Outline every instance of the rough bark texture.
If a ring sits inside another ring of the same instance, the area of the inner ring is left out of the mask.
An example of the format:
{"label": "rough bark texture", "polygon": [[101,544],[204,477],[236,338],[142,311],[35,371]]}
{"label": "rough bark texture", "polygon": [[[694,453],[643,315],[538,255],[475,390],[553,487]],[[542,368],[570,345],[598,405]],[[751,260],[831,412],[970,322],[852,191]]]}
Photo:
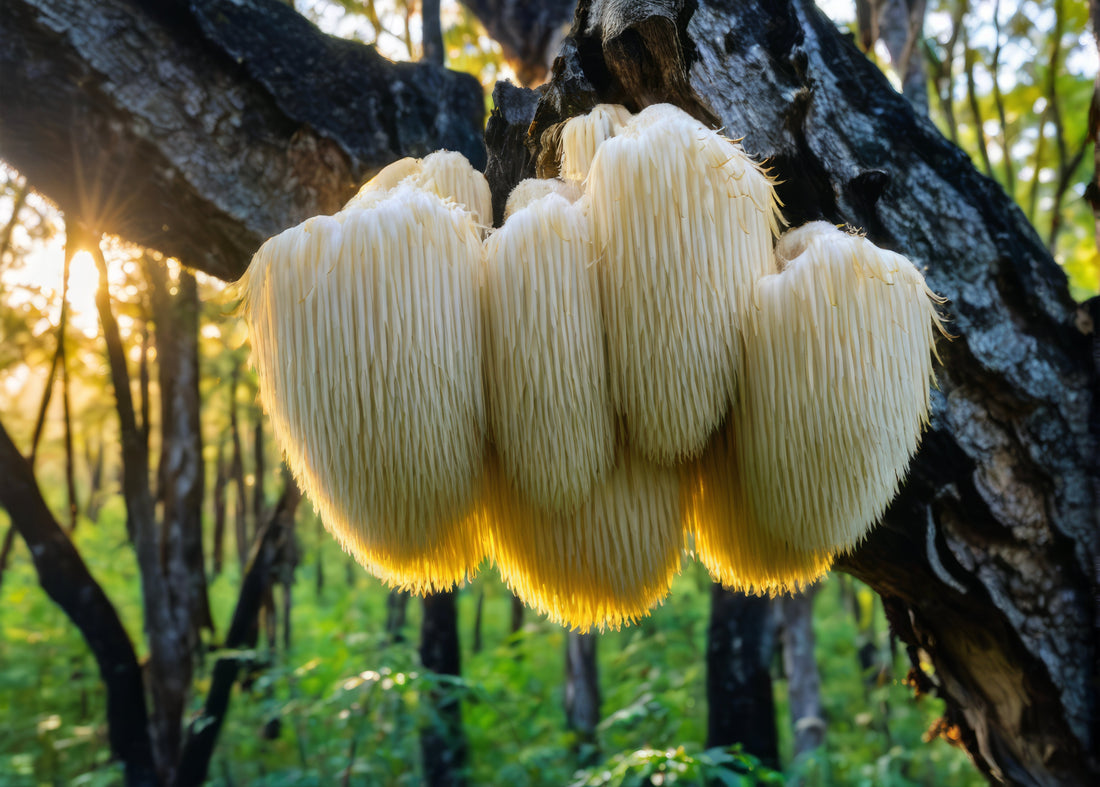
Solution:
{"label": "rough bark texture", "polygon": [[26,543],[43,589],[62,609],[79,629],[96,660],[106,691],[108,737],[112,753],[123,762],[127,787],[157,787],[158,780],[149,733],[141,669],[128,636],[113,606],[48,508],[38,488],[31,465],[18,451],[4,428],[0,426],[0,504],[7,510],[13,524]]}
{"label": "rough bark texture", "polygon": [[[583,3],[545,94],[506,95],[513,117],[521,104],[534,120],[524,150],[494,150],[517,132],[495,113],[487,133],[495,195],[508,193],[499,173],[531,170],[533,156],[543,174],[552,173],[555,124],[603,100],[621,101],[632,109],[669,98],[705,121],[711,113],[750,153],[772,166],[790,224],[821,218],[862,228],[878,244],[905,254],[924,270],[933,289],[946,296],[953,340],[940,343],[942,359],[931,424],[901,494],[871,538],[838,566],[869,583],[881,594],[898,636],[935,667],[935,687],[948,703],[947,716],[980,769],[994,779],[1026,785],[1085,784],[1100,778],[1095,753],[1097,741],[1095,594],[1098,546],[1095,447],[1088,420],[1094,389],[1087,338],[1077,329],[1064,275],[1014,203],[910,105],[809,0],[773,3],[727,0],[628,4],[632,16],[615,18],[616,2]],[[678,45],[650,46],[653,36],[634,32],[645,12],[681,37]],[[663,75],[635,92],[629,71]],[[694,96],[685,96],[678,73],[688,73]]]}
{"label": "rough bark texture", "polygon": [[824,742],[826,727],[821,699],[820,681],[813,628],[813,601],[819,586],[815,585],[800,593],[778,599],[777,603],[781,628],[784,673],[788,683],[788,698],[793,736],[793,752],[795,756],[810,753]]}
{"label": "rough bark texture", "polygon": [[[456,689],[437,679],[437,683],[422,696],[431,706],[430,720],[420,729],[424,784],[428,787],[463,787],[467,782],[466,766],[467,746],[462,724],[461,701]],[[439,676],[460,676],[461,664],[455,591],[425,595],[422,605],[423,613],[421,631],[420,654],[423,667]]]}
{"label": "rough bark texture", "polygon": [[715,583],[712,588],[711,615],[707,633],[706,674],[708,712],[706,747],[730,746],[738,743],[769,767],[778,768],[778,746],[772,685],[769,668],[776,643],[771,599],[732,592]]}
{"label": "rough bark texture", "polygon": [[323,35],[288,5],[272,0],[7,0],[0,18],[0,81],[3,85],[4,112],[0,114],[0,153],[44,193],[98,228],[177,257],[225,280],[239,277],[261,240],[314,214],[335,211],[363,179],[397,157],[425,154],[443,146],[463,152],[479,167],[484,166],[482,90],[476,79],[427,64],[392,64],[364,45]]}

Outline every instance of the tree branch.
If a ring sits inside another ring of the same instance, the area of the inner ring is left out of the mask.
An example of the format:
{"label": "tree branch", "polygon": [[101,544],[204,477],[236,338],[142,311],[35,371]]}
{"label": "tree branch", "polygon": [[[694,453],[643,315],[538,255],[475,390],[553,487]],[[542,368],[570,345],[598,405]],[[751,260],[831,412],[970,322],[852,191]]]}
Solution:
{"label": "tree branch", "polygon": [[0,486],[0,503],[7,509],[14,527],[24,540],[32,557],[41,587],[78,628],[95,657],[106,691],[108,734],[112,752],[124,763],[127,787],[156,787],[158,783],[149,733],[141,669],[128,636],[114,608],[49,510],[39,491],[31,465],[18,451],[0,423],[0,474],[5,480]]}
{"label": "tree branch", "polygon": [[289,6],[274,0],[103,0],[90,4],[74,0],[8,0],[0,17],[0,81],[4,86],[5,110],[0,115],[0,153],[54,201],[98,229],[188,261],[189,265],[228,280],[241,275],[253,251],[265,238],[314,214],[337,210],[360,182],[386,163],[405,155],[423,155],[445,146],[462,152],[478,166],[484,165],[482,90],[476,79],[427,64],[392,64],[364,45],[324,35]]}

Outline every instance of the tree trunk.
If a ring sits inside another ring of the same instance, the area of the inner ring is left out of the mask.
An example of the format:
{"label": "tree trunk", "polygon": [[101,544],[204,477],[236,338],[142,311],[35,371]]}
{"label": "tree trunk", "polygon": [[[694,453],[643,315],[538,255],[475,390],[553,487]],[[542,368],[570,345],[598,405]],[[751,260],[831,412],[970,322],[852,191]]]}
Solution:
{"label": "tree trunk", "polygon": [[404,631],[406,623],[409,591],[393,588],[388,592],[386,605],[387,615],[385,627],[387,638],[390,643],[400,643],[405,641],[405,635]]}
{"label": "tree trunk", "polygon": [[226,499],[225,495],[228,477],[228,470],[224,455],[224,439],[219,441],[215,467],[215,481],[212,499],[214,524],[213,529],[212,564],[212,572],[215,577],[220,574],[223,566],[226,522]]}
{"label": "tree trunk", "polygon": [[145,267],[155,319],[155,340],[160,401],[161,448],[157,474],[163,503],[162,537],[164,554],[163,563],[173,603],[185,610],[191,647],[195,650],[201,640],[200,629],[213,627],[208,598],[202,534],[202,510],[204,499],[205,471],[200,417],[199,358],[199,319],[200,305],[196,280],[190,272],[180,271],[174,295],[163,263],[146,256]]}
{"label": "tree trunk", "polygon": [[239,369],[234,366],[230,383],[230,432],[231,454],[229,470],[229,478],[234,484],[234,532],[239,564],[243,568],[247,560],[251,543],[248,531],[247,508],[247,496],[239,418],[239,407],[237,401],[237,393],[239,381]]}
{"label": "tree trunk", "polygon": [[96,303],[106,343],[120,429],[124,495],[127,514],[127,526],[134,545],[141,578],[145,630],[149,645],[148,685],[152,700],[151,720],[153,747],[158,773],[163,784],[171,784],[175,777],[182,738],[182,719],[191,687],[192,665],[187,604],[179,602],[170,577],[174,577],[172,555],[165,555],[165,543],[155,518],[154,503],[149,481],[149,462],[143,438],[137,426],[125,353],[112,309],[106,264],[94,233],[88,233],[86,242],[92,251],[99,273]]}
{"label": "tree trunk", "polygon": [[112,754],[122,760],[127,787],[159,787],[149,730],[141,668],[128,636],[114,608],[47,507],[38,488],[31,465],[17,450],[4,428],[0,424],[0,474],[5,480],[0,486],[0,504],[8,511],[13,525],[26,543],[43,589],[78,627],[96,660],[106,691],[108,738]]}
{"label": "tree trunk", "polygon": [[769,767],[778,768],[778,749],[772,684],[769,668],[774,649],[774,629],[770,599],[730,591],[715,583],[712,587],[711,614],[707,637],[707,702],[708,706],[707,747],[726,746],[738,743]]}
{"label": "tree trunk", "polygon": [[[457,688],[443,682],[433,681],[433,685],[422,697],[431,707],[430,718],[421,729],[420,736],[425,785],[429,787],[461,787],[467,783],[466,770],[467,746],[462,726],[461,701]],[[456,590],[424,596],[420,654],[423,668],[441,676],[457,676],[461,675],[457,617]]]}
{"label": "tree trunk", "polygon": [[778,599],[777,603],[780,614],[784,672],[788,683],[788,695],[794,743],[793,752],[795,757],[809,753],[821,746],[824,741],[826,727],[821,700],[820,679],[816,657],[813,627],[813,602],[819,586],[815,584],[803,592]]}
{"label": "tree trunk", "polygon": [[598,636],[591,632],[583,633],[570,630],[566,635],[564,706],[567,728],[575,734],[574,750],[577,755],[577,766],[583,768],[595,764],[599,756],[596,740],[596,729],[600,719],[600,694],[597,657]]}
{"label": "tree trunk", "polygon": [[602,101],[620,101],[633,108],[669,100],[741,138],[746,151],[770,165],[791,226],[815,219],[861,227],[877,245],[902,252],[925,270],[930,287],[947,297],[953,340],[942,342],[932,421],[898,498],[868,539],[837,563],[880,593],[895,633],[909,646],[917,672],[923,659],[936,670],[930,682],[947,703],[947,720],[982,772],[997,780],[1028,785],[1085,784],[1097,781],[1097,636],[1094,624],[1100,530],[1097,525],[1095,440],[1088,421],[1095,388],[1087,338],[1077,330],[1065,277],[1017,206],[905,101],[809,0],[704,0],[690,5],[654,0],[631,20],[615,19],[617,4],[582,4],[554,77],[541,97],[502,87],[487,134],[494,201],[507,194],[511,176],[553,169],[540,142],[554,140],[555,124]]}

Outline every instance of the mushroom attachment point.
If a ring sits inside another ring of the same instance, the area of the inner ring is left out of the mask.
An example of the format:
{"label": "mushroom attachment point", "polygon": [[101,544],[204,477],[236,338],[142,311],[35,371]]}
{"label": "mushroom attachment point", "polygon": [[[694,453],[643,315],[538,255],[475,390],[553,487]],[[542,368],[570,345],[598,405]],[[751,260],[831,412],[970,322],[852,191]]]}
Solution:
{"label": "mushroom attachment point", "polygon": [[426,191],[402,185],[369,207],[313,218],[268,240],[257,253],[240,285],[262,400],[290,467],[335,537],[367,568],[392,583],[422,592],[448,588],[475,571],[485,554],[480,506],[485,420],[481,368],[480,272],[483,251],[471,213]]}
{"label": "mushroom attachment point", "polygon": [[935,332],[942,329],[935,296],[910,260],[824,222],[815,222],[783,235],[775,251],[781,271],[758,281],[746,339],[740,392],[723,435],[691,471],[689,515],[697,555],[720,582],[744,589],[769,592],[796,588],[824,573],[834,556],[854,548],[883,514],[896,493],[929,417]]}

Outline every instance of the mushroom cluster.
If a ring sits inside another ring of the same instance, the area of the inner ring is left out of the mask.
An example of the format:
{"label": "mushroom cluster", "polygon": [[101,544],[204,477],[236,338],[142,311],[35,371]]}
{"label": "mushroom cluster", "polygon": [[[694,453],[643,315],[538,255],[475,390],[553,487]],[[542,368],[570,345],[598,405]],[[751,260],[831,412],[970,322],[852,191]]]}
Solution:
{"label": "mushroom cluster", "polygon": [[377,174],[337,215],[315,217],[265,242],[239,285],[263,401],[289,465],[332,533],[370,571],[388,583],[422,592],[448,588],[470,576],[487,556],[519,597],[567,626],[616,627],[644,615],[666,595],[688,544],[718,582],[750,591],[772,593],[797,588],[825,573],[835,556],[856,546],[895,495],[928,417],[936,300],[910,261],[830,224],[815,222],[778,237],[781,219],[771,179],[740,147],[671,105],[652,106],[634,116],[621,106],[603,105],[561,127],[560,178],[524,181],[511,193],[501,229],[487,230],[491,209],[487,181],[458,153],[397,161]]}

